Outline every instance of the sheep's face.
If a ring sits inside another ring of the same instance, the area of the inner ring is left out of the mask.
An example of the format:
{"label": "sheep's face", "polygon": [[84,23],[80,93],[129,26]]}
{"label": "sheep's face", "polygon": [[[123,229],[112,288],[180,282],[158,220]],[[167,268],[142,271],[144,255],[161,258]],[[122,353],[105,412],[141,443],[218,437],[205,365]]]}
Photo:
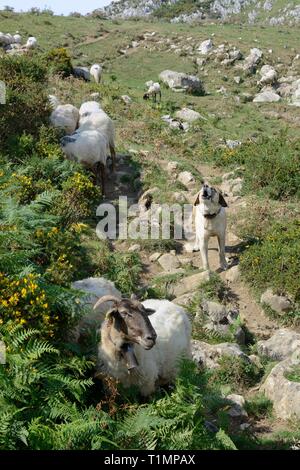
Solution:
{"label": "sheep's face", "polygon": [[113,341],[119,350],[121,350],[128,344],[135,343],[140,345],[147,350],[151,349],[155,344],[157,335],[149,320],[148,316],[154,312],[153,310],[147,309],[137,300],[124,299],[116,304],[112,310],[107,315],[114,323],[114,327],[111,332],[114,336]]}
{"label": "sheep's face", "polygon": [[144,101],[145,100],[148,100],[150,97],[149,93],[145,93],[143,96]]}

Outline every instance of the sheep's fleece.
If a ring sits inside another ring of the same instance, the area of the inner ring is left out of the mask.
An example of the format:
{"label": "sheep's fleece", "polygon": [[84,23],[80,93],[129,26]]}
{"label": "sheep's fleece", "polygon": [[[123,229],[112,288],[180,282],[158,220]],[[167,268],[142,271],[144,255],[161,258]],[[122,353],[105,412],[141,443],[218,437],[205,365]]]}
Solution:
{"label": "sheep's fleece", "polygon": [[154,392],[156,385],[171,382],[175,379],[178,365],[178,360],[181,355],[190,356],[191,324],[186,312],[183,308],[167,300],[150,299],[141,303],[147,308],[155,310],[155,313],[149,316],[151,323],[157,334],[157,338],[156,343],[152,349],[146,350],[136,343],[134,346],[134,350],[139,366],[130,375],[124,362],[118,362],[113,358],[107,356],[102,349],[100,342],[99,351],[99,357],[100,367],[102,362],[105,364],[104,369],[114,377],[120,380],[125,387],[136,385],[138,386],[142,395],[147,396]]}

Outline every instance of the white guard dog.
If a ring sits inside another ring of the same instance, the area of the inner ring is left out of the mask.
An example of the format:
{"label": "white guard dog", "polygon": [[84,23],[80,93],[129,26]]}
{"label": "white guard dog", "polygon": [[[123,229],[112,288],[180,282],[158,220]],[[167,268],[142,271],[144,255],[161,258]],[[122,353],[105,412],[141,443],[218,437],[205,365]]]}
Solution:
{"label": "white guard dog", "polygon": [[227,263],[225,255],[226,214],[225,209],[227,204],[220,191],[204,183],[194,202],[195,219],[196,241],[193,251],[200,251],[204,270],[209,270],[208,255],[208,248],[209,238],[213,236],[217,236],[219,245],[219,249],[220,265],[223,270],[227,269]]}

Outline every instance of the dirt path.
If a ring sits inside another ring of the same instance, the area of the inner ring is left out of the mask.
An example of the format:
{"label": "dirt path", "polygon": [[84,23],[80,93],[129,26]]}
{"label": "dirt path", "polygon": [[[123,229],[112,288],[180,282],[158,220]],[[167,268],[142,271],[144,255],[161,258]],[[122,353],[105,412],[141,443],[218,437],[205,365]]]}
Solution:
{"label": "dirt path", "polygon": [[86,40],[75,45],[75,47],[79,47],[92,44],[99,42],[109,36],[109,34],[111,33],[107,32],[103,34],[103,35],[96,38],[87,38]]}
{"label": "dirt path", "polygon": [[[241,280],[240,277],[228,280],[232,267],[238,265],[240,248],[240,241],[234,233],[229,232],[227,236],[226,256],[229,262],[229,269],[222,273],[219,268],[219,260],[217,240],[212,237],[209,244],[209,258],[212,271],[218,272],[223,280],[228,286],[239,309],[241,318],[250,332],[259,339],[266,339],[271,336],[278,327],[276,323],[268,318],[250,290]],[[117,208],[119,196],[127,195],[128,201],[128,207],[138,201],[138,193],[134,190],[133,181],[135,171],[128,155],[118,155],[118,161],[116,175],[110,175],[106,185],[106,202],[114,204]],[[141,280],[141,284],[145,286],[149,284],[152,278],[162,272],[160,266],[156,263],[152,263],[148,260],[152,253],[140,251],[141,258],[143,263],[143,271]],[[201,269],[202,267],[201,258],[199,253],[191,253],[186,251],[187,242],[184,240],[178,242],[178,251],[182,257],[191,261],[196,268]],[[198,169],[203,178],[208,181],[211,179],[222,176],[222,171],[218,168],[208,165],[201,164]],[[239,207],[244,203],[243,198],[226,197],[229,205],[228,214],[235,214],[239,211]],[[117,242],[112,244],[113,248],[122,251],[128,249],[128,243]],[[160,161],[160,165],[164,167],[166,162]],[[195,193],[195,190],[191,190],[190,193]]]}

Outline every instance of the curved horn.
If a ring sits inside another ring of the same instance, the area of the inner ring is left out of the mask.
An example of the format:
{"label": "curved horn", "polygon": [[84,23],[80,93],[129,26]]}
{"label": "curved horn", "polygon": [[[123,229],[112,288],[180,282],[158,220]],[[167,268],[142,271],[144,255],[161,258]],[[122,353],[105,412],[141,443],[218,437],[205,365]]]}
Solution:
{"label": "curved horn", "polygon": [[98,300],[95,304],[93,308],[94,309],[95,309],[101,304],[108,301],[118,302],[121,300],[115,296],[109,295],[105,295],[98,299]]}

